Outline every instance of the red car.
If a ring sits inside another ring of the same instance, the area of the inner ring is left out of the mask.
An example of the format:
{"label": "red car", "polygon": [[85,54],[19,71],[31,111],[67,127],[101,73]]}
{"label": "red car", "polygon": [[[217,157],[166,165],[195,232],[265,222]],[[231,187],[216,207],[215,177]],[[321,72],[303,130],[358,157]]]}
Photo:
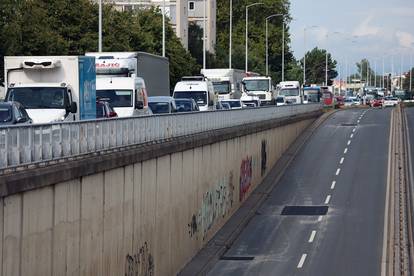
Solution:
{"label": "red car", "polygon": [[371,107],[381,107],[382,109],[383,105],[383,99],[381,98],[375,98],[377,99],[372,99],[369,104],[370,104]]}

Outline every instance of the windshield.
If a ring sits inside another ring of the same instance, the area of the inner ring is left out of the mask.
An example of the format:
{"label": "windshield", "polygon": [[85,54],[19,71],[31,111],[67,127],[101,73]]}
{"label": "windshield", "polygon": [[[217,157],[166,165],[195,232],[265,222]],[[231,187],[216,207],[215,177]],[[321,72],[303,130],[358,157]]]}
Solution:
{"label": "windshield", "polygon": [[241,106],[241,102],[239,101],[222,101],[223,103],[227,103],[229,104],[231,108],[240,108]]}
{"label": "windshield", "polygon": [[97,97],[106,101],[110,103],[112,107],[131,107],[133,106],[132,97],[132,90],[97,90]]}
{"label": "windshield", "polygon": [[159,114],[170,113],[169,103],[167,102],[153,102],[148,104],[151,109],[151,111],[155,114]]}
{"label": "windshield", "polygon": [[12,116],[11,109],[10,107],[0,107],[0,123],[10,122],[12,120]]}
{"label": "windshield", "polygon": [[279,93],[280,95],[285,96],[299,96],[299,88],[290,88],[288,89],[281,89]]}
{"label": "windshield", "polygon": [[269,80],[265,79],[263,80],[245,80],[244,82],[244,86],[247,91],[269,91]]}
{"label": "windshield", "polygon": [[43,109],[47,108],[54,109],[65,109],[65,104],[69,103],[68,95],[66,92],[66,88],[60,87],[25,87],[23,88],[10,88],[9,91],[8,101],[17,101],[21,103],[26,109]]}
{"label": "windshield", "polygon": [[190,98],[194,99],[196,103],[200,106],[201,105],[207,105],[207,93],[204,91],[177,91],[175,92],[174,93],[174,98],[178,99],[183,98]]}
{"label": "windshield", "polygon": [[230,87],[230,82],[228,81],[224,81],[220,82],[213,82],[214,90],[216,93],[221,94],[227,94],[231,92]]}
{"label": "windshield", "polygon": [[176,106],[178,111],[181,112],[187,112],[192,111],[192,103],[191,101],[183,100],[175,100]]}

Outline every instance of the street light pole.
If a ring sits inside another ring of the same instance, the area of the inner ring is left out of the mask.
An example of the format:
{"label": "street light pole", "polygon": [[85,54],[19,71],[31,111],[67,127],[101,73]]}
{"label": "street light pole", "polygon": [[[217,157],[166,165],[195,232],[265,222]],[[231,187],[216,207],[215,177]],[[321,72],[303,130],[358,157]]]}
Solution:
{"label": "street light pole", "polygon": [[165,4],[165,0],[163,0],[163,7],[162,22],[162,26],[163,24],[162,29],[162,55],[164,58],[166,53],[165,46],[165,42],[166,38],[165,33],[166,29],[165,28],[165,11],[166,13]]}
{"label": "street light pole", "polygon": [[245,21],[246,19],[245,25],[246,23],[245,30],[245,50],[245,72],[248,72],[248,9],[253,6],[259,5],[263,5],[263,3],[258,2],[246,6],[246,10],[245,17],[246,15]]}
{"label": "street light pole", "polygon": [[282,28],[282,81],[284,81],[285,67],[285,22],[283,17]]}
{"label": "street light pole", "polygon": [[232,67],[232,19],[233,15],[232,6],[232,0],[230,0],[230,4],[229,27],[229,69],[233,68]]}
{"label": "street light pole", "polygon": [[206,67],[206,8],[207,10],[206,0],[204,0],[203,6],[204,4],[203,13],[203,68],[205,71]]}
{"label": "street light pole", "polygon": [[[270,75],[269,74],[268,55],[268,22],[271,18],[279,16],[284,16],[281,14],[274,14],[267,17],[266,17],[265,21],[266,30],[265,34],[266,42],[266,76]],[[282,67],[283,68],[283,64]],[[283,69],[281,70],[283,71]],[[284,37],[283,38],[284,40]],[[283,80],[283,77],[282,78]]]}
{"label": "street light pole", "polygon": [[304,29],[304,55],[303,72],[303,87],[306,83],[306,30],[309,29],[313,28],[317,28],[319,26],[315,26],[315,25],[308,28],[306,26]]}
{"label": "street light pole", "polygon": [[98,28],[98,52],[102,52],[102,0],[99,0],[99,16],[98,14],[99,19]]}

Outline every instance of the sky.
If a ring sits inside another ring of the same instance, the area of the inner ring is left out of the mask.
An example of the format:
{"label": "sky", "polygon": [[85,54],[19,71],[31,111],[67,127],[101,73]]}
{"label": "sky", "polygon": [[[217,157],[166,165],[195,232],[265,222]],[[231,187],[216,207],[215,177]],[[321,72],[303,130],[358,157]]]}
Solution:
{"label": "sky", "polygon": [[394,73],[399,73],[402,64],[403,71],[408,71],[410,66],[414,68],[414,0],[291,0],[291,15],[293,19],[290,25],[291,43],[294,54],[297,58],[302,58],[305,50],[304,35],[304,30],[306,26],[306,50],[308,51],[316,47],[327,49],[338,62],[342,71],[346,72],[347,62],[350,74],[356,71],[355,63],[363,58],[369,59],[373,69],[377,63],[377,73],[382,73],[382,64],[384,58],[385,72],[391,72],[394,63]]}

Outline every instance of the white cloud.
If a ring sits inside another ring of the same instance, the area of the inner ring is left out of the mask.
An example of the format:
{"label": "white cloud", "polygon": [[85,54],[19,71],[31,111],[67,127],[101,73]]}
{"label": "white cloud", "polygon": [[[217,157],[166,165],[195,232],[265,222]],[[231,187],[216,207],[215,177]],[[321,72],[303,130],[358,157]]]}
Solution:
{"label": "white cloud", "polygon": [[414,44],[414,37],[412,34],[405,32],[401,31],[397,31],[396,34],[395,34],[398,40],[400,46],[409,48],[413,48]]}
{"label": "white cloud", "polygon": [[414,8],[404,7],[394,7],[389,10],[390,11],[386,11],[385,10],[384,15],[390,15],[390,14],[395,16],[408,17],[414,17]]}
{"label": "white cloud", "polygon": [[374,17],[375,16],[371,15],[366,18],[354,29],[353,34],[355,36],[360,36],[377,35],[380,31],[380,29],[381,28],[370,25],[370,24]]}

